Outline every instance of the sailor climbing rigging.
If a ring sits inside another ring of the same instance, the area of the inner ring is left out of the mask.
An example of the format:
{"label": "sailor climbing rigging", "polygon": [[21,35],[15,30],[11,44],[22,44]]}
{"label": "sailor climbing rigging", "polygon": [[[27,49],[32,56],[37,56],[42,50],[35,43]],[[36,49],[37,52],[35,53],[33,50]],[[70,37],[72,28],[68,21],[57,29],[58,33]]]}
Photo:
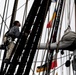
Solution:
{"label": "sailor climbing rigging", "polygon": [[14,42],[15,38],[18,38],[20,34],[19,28],[20,26],[20,22],[18,21],[14,21],[13,25],[6,33],[3,38],[4,45],[3,43],[0,47],[6,47],[7,45],[7,50],[4,62],[7,62],[10,57],[11,54],[15,44],[14,44],[13,40]]}

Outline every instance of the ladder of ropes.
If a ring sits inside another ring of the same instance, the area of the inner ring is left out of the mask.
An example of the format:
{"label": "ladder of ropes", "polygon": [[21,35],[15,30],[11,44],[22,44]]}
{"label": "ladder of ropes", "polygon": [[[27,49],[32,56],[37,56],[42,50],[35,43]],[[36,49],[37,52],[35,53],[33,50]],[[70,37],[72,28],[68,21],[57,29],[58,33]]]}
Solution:
{"label": "ladder of ropes", "polygon": [[[20,75],[24,74],[25,75],[29,75],[29,73],[33,59],[35,54],[38,42],[41,35],[42,30],[43,26],[46,16],[48,10],[51,3],[51,0],[35,0],[30,11],[28,16],[23,27],[21,31],[21,33],[16,44],[14,48],[11,56],[9,62],[11,62],[10,64],[6,64],[6,65],[3,70],[2,69],[1,75],[13,75],[15,74],[15,70],[16,71],[16,75]],[[18,65],[18,69],[16,70],[16,69]],[[13,55],[14,50],[15,52]]]}

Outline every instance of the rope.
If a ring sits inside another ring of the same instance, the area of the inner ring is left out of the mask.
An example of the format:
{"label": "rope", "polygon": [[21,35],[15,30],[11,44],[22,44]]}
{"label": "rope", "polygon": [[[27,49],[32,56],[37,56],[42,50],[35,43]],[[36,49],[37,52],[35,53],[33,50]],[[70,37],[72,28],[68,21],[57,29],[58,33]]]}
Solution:
{"label": "rope", "polygon": [[[3,14],[3,19],[4,19],[5,12],[7,1],[8,0],[5,0],[5,2]],[[3,24],[3,21],[2,19],[0,31],[0,35],[1,37],[1,33]]]}
{"label": "rope", "polygon": [[[65,6],[66,0],[64,0],[62,11],[60,24],[60,28],[59,31],[60,29],[59,34],[58,41],[57,52],[58,55],[58,50],[60,37],[61,36],[60,33],[61,35],[61,30],[63,18]],[[62,69],[62,73],[61,74],[63,75],[63,66]],[[62,58],[61,60],[61,65],[62,63]],[[56,58],[57,58],[57,54],[56,56]],[[56,60],[57,60],[57,59],[56,59]]]}
{"label": "rope", "polygon": [[[57,60],[57,55],[56,53],[54,61],[55,60]],[[55,75],[55,70],[54,68],[53,75]],[[57,3],[56,1],[56,5],[55,8],[56,10]],[[56,15],[57,15],[57,14],[56,13]],[[52,60],[53,60],[53,59],[52,58]]]}
{"label": "rope", "polygon": [[[51,31],[51,29],[50,30],[49,29],[47,30],[47,28],[46,28],[46,31],[48,31],[47,43],[46,43],[46,47],[48,45],[48,42],[49,42],[50,31]],[[45,53],[46,53],[46,48],[44,52],[44,54],[42,58],[41,66],[42,65],[44,59]],[[48,11],[48,23],[50,18],[49,14],[50,15],[50,10]],[[46,33],[45,33],[45,39],[44,39],[44,42],[46,40]],[[44,71],[42,75],[44,75]],[[50,9],[50,8],[49,8]],[[40,74],[39,74],[40,75]]]}
{"label": "rope", "polygon": [[[36,60],[34,66],[33,70],[34,70],[32,75],[34,75],[35,68],[36,66],[37,58],[39,53],[39,49],[38,48],[37,53],[35,60]],[[41,38],[40,36],[39,44],[40,46]],[[41,33],[41,35],[42,35],[42,34]]]}
{"label": "rope", "polygon": [[30,0],[26,0],[24,11],[22,23],[22,27],[24,24],[24,22],[27,16],[27,12],[28,2]]}
{"label": "rope", "polygon": [[[41,64],[39,65],[42,65],[44,58],[46,52],[46,48],[42,53]],[[44,41],[44,43],[46,39],[47,29],[45,31]],[[37,74],[40,75],[40,74],[41,73]],[[48,13],[48,15],[49,15],[49,14]],[[48,33],[48,35],[49,35],[49,34]],[[41,36],[41,38],[42,38],[42,37]],[[47,41],[48,41],[48,40],[47,39]],[[47,47],[47,44],[46,45]]]}
{"label": "rope", "polygon": [[[17,11],[23,7],[26,3],[25,3],[17,9]],[[6,20],[11,17],[12,13],[11,15],[9,15],[6,19]],[[29,0],[29,1],[30,1],[31,0]]]}
{"label": "rope", "polygon": [[[56,68],[54,69],[56,70],[63,66],[64,65],[66,64],[64,62],[63,64]],[[50,73],[54,72],[54,70],[50,72]],[[35,72],[34,75],[36,75]],[[31,70],[33,71],[32,68]]]}
{"label": "rope", "polygon": [[[70,55],[74,55],[73,54],[72,52],[71,54],[69,54],[65,56],[57,58],[58,59],[60,59]],[[63,64],[56,68],[54,69],[56,70],[63,66],[65,63],[63,63]],[[34,75],[36,75],[33,69],[30,69],[33,71]],[[50,73],[54,72],[54,70],[50,72]],[[36,62],[40,62],[42,61],[38,61]],[[37,61],[32,61],[35,62]],[[53,60],[55,60],[54,58]],[[43,62],[45,62],[44,60]]]}
{"label": "rope", "polygon": [[[24,10],[23,18],[22,23],[22,27],[24,24],[24,22],[27,16],[27,11],[28,1],[30,0],[26,0],[26,1],[25,5],[26,3]],[[35,68],[38,55],[39,50],[38,49],[37,54],[35,60],[36,60],[34,64],[33,70],[31,71],[33,71],[32,75],[34,75]],[[39,42],[40,42],[40,41],[39,40]]]}
{"label": "rope", "polygon": [[[46,50],[45,50],[42,52],[43,54],[42,54],[42,59],[41,59],[42,61],[41,61],[41,66],[44,59],[44,56],[45,56]],[[45,32],[44,43],[46,39],[46,33],[47,33],[47,30],[45,30],[46,32]],[[39,49],[38,49],[37,56],[38,56],[38,53],[39,53]],[[41,38],[39,42],[39,45],[41,41]],[[37,57],[36,57],[36,60],[37,60]],[[35,67],[34,67],[34,70],[35,70]],[[33,73],[33,75],[35,74]],[[38,75],[40,75],[40,73]],[[50,32],[49,33],[50,34]],[[41,34],[41,35],[43,35]],[[35,66],[36,64],[34,66]],[[43,27],[44,28],[44,27]],[[43,31],[43,30],[42,31]],[[47,40],[48,41],[48,40]],[[46,44],[47,45],[47,44]],[[36,62],[35,62],[36,63]]]}
{"label": "rope", "polygon": [[[63,64],[56,68],[54,69],[56,70],[63,66],[64,65],[66,64],[64,62]],[[49,72],[52,73],[54,71]]]}
{"label": "rope", "polygon": [[[57,60],[63,58],[64,58],[71,55],[72,57],[73,55],[73,53],[63,56],[59,57],[58,56]],[[36,62],[40,62],[42,61],[38,61]],[[56,59],[52,59],[55,60],[56,60]],[[37,61],[32,61],[35,62]],[[43,62],[45,62],[44,60]]]}
{"label": "rope", "polygon": [[[7,18],[8,11],[9,5],[9,0],[8,0],[7,7],[5,19]],[[5,24],[4,27],[3,34],[4,36],[5,28]],[[5,22],[6,24],[6,21]]]}
{"label": "rope", "polygon": [[8,29],[8,27],[6,23],[0,13],[0,16],[2,19],[7,29]]}
{"label": "rope", "polygon": [[[49,43],[53,42],[54,40],[53,40],[52,35],[53,35],[54,31],[53,29],[55,27],[53,26],[53,28],[52,28],[51,37],[50,37],[51,40],[50,41]],[[46,71],[46,74],[51,74],[49,73],[50,70],[48,70]],[[59,5],[59,2],[58,2],[58,5],[57,5],[57,2],[55,7],[57,9],[56,6],[58,6]],[[53,20],[52,25],[54,24],[55,20]],[[51,55],[51,59],[52,59],[53,54]],[[47,57],[48,57],[48,55],[49,53],[47,54]],[[47,68],[49,64],[47,65]],[[52,40],[52,41],[51,41]],[[49,52],[49,51],[48,52]],[[47,58],[46,58],[47,59]],[[49,59],[48,60],[49,60]]]}
{"label": "rope", "polygon": [[[6,8],[7,8],[5,15],[5,18],[7,18],[8,10],[9,4],[9,0],[8,0]],[[6,25],[4,25],[3,35],[2,38],[4,35],[5,31],[5,27]],[[2,50],[0,50],[0,57],[1,59]],[[6,24],[6,20],[5,23]],[[3,43],[3,40],[2,41]]]}
{"label": "rope", "polygon": [[[67,55],[66,56],[62,56],[56,59],[66,58],[65,57],[72,55],[73,57],[73,53]],[[40,61],[32,61],[35,62],[42,62]],[[1,59],[0,59],[1,62],[3,60]],[[54,58],[53,60],[55,60]],[[43,62],[45,62],[44,60]]]}

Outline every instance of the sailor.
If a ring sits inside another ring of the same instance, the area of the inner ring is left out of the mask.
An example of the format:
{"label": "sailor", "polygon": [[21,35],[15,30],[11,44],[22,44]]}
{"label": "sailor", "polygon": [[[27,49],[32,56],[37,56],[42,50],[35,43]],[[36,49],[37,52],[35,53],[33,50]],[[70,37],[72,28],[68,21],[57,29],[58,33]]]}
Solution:
{"label": "sailor", "polygon": [[[76,32],[72,31],[71,30],[70,26],[68,26],[66,30],[65,29],[64,34],[59,42],[57,42],[50,44],[50,50],[56,50],[58,47],[58,50],[65,50],[74,51],[76,48]],[[37,72],[41,72],[42,71],[46,69],[44,69],[46,66],[45,62],[43,65],[37,67]],[[46,48],[46,44],[41,44],[39,47],[39,49],[48,49],[48,45]]]}
{"label": "sailor", "polygon": [[14,21],[13,25],[6,33],[3,39],[4,45],[4,46],[8,47],[5,49],[7,50],[6,55],[4,61],[5,62],[7,62],[8,61],[13,50],[14,46],[15,45],[14,40],[19,37],[20,33],[19,27],[21,26],[19,21]]}

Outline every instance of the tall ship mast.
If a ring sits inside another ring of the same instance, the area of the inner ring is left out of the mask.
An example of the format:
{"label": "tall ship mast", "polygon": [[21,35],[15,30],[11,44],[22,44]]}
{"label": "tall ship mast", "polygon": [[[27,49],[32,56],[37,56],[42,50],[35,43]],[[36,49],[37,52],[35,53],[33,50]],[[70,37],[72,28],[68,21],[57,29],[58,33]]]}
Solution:
{"label": "tall ship mast", "polygon": [[[4,0],[2,1],[0,0],[0,11],[1,9],[0,16],[0,75],[75,75],[76,73],[76,58],[75,60],[76,54],[76,49],[73,51],[67,50],[63,49],[65,50],[58,49],[58,45],[56,49],[51,49],[51,44],[57,42],[59,42],[62,37],[63,36],[65,31],[68,28],[66,27],[71,27],[71,30],[75,32],[76,32],[76,21],[75,23],[76,17],[76,0]],[[18,38],[17,38],[13,41],[11,41],[15,44],[10,56],[8,62],[4,62],[6,55],[6,54],[8,50],[8,46],[4,44],[3,39],[7,31],[9,31],[13,26],[13,22],[16,21],[16,20],[20,22],[21,25],[20,30],[20,34]]]}

